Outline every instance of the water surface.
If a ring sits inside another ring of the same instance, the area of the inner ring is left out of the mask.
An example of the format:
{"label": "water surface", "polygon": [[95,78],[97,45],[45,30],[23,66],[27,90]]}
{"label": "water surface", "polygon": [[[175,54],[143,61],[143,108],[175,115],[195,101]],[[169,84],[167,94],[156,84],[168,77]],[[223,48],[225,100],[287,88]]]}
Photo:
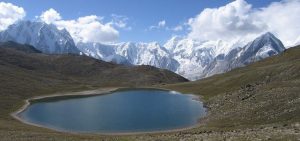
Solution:
{"label": "water surface", "polygon": [[194,100],[195,96],[191,95],[181,94],[176,92],[152,89],[137,89],[135,90],[129,90],[117,91],[110,94],[86,97],[65,99],[49,100],[45,100],[31,104],[28,108],[19,115],[22,119],[28,122],[63,131],[100,133],[117,133],[140,132],[147,132],[169,130],[188,127],[197,124],[199,118],[205,115],[205,109],[200,101]]}

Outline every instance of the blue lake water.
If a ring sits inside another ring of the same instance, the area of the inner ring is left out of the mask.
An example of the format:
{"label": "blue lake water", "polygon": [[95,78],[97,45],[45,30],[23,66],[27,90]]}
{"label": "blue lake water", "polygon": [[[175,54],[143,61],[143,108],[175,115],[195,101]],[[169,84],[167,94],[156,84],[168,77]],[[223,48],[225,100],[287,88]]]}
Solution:
{"label": "blue lake water", "polygon": [[19,115],[21,118],[28,122],[63,131],[65,131],[99,133],[117,133],[140,132],[146,132],[168,130],[189,127],[195,125],[201,117],[205,115],[205,109],[200,101],[195,100],[195,96],[191,95],[181,94],[176,92],[152,89],[133,89],[131,90],[127,90],[117,91],[110,94],[76,98],[49,100],[38,101],[33,103],[24,111]]}

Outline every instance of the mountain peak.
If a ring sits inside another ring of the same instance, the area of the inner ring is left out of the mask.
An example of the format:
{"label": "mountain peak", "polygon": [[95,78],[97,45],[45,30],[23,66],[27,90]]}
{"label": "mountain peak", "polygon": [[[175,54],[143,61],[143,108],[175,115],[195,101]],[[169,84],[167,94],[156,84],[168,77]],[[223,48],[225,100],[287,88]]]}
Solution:
{"label": "mountain peak", "polygon": [[267,32],[262,35],[263,36],[274,36],[271,32]]}
{"label": "mountain peak", "polygon": [[245,64],[246,64],[259,60],[266,58],[270,56],[278,54],[285,50],[285,48],[281,41],[272,34],[273,33],[268,32],[258,37],[253,41],[249,43],[244,47],[243,46],[242,52],[240,56],[240,63]]}
{"label": "mountain peak", "polygon": [[183,38],[179,36],[173,36],[172,38],[167,41],[164,45],[164,47],[170,51],[174,49],[175,49],[175,48],[177,45]]}
{"label": "mountain peak", "polygon": [[275,35],[270,32],[267,32],[265,33],[258,37],[258,38],[269,39],[275,39],[276,41],[277,37],[273,36]]}
{"label": "mountain peak", "polygon": [[56,26],[51,24],[47,24],[43,22],[37,21],[33,21],[23,20],[25,21],[20,21],[10,26],[5,30],[1,32],[0,33],[0,42],[13,41],[22,44],[28,44],[33,46],[44,53],[53,54],[65,54],[63,53],[79,54],[79,51],[75,45],[75,44],[72,38],[69,33],[65,30],[59,30]]}
{"label": "mountain peak", "polygon": [[285,49],[284,46],[281,41],[270,32],[265,32],[267,33],[263,34],[255,39],[254,41],[249,43],[248,46],[248,47],[252,47],[252,49],[257,50],[255,49],[259,49],[263,47],[268,46],[268,47],[273,49],[278,53],[284,50]]}

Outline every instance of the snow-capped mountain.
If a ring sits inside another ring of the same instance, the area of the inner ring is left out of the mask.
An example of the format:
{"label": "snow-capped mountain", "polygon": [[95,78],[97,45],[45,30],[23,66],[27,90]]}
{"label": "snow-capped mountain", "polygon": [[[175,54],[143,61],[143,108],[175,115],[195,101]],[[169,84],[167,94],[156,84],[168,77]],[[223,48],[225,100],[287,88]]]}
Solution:
{"label": "snow-capped mountain", "polygon": [[54,25],[50,25],[42,22],[20,21],[15,24],[11,25],[5,30],[1,32],[0,33],[0,42],[11,41],[12,41],[23,44],[28,44],[33,46],[44,53],[53,54],[59,54],[68,53],[79,54],[79,51],[76,46],[72,38],[67,30],[58,30],[56,26]]}
{"label": "snow-capped mountain", "polygon": [[280,40],[278,39],[272,34],[268,32],[255,39],[255,40],[249,43],[243,47],[242,48],[240,47],[232,49],[228,54],[223,54],[219,55],[211,62],[209,66],[205,68],[205,70],[201,73],[200,74],[197,79],[214,75],[215,74],[223,73],[231,70],[238,67],[241,67],[260,60],[280,53],[284,51],[285,50],[284,46]]}
{"label": "snow-capped mountain", "polygon": [[174,59],[172,57],[168,50],[161,46],[157,43],[156,42],[148,43],[134,43],[129,42],[125,43],[110,44],[88,43],[78,43],[77,46],[81,52],[82,52],[86,55],[91,56],[95,58],[107,61],[112,61],[116,63],[126,64],[139,65],[149,65],[154,66],[160,68],[167,69],[175,72],[179,66],[179,63]]}
{"label": "snow-capped mountain", "polygon": [[103,44],[97,43],[86,43],[78,42],[77,45],[78,49],[84,54],[88,56],[108,62],[113,62],[118,64],[122,64],[131,65],[131,63],[124,57],[120,55],[116,54],[115,47],[116,49],[116,45]]}
{"label": "snow-capped mountain", "polygon": [[196,80],[217,74],[226,72],[237,67],[240,67],[248,64],[279,53],[285,49],[280,40],[270,33],[267,33],[257,38],[253,41],[247,44],[242,42],[234,42],[230,43],[219,40],[215,41],[204,41],[200,42],[195,40],[187,39],[189,38],[174,37],[169,40],[162,46],[155,42],[151,43],[126,43],[110,44],[88,43],[78,43],[77,47],[85,54],[101,60],[110,61],[121,64],[142,65],[149,65],[173,71],[191,80]]}
{"label": "snow-capped mountain", "polygon": [[40,22],[22,21],[10,26],[4,31],[0,32],[0,42],[11,41],[23,44],[28,44],[33,46],[44,53],[55,54],[72,53],[79,54],[80,52],[86,55],[109,62],[114,62],[119,64],[132,65],[149,65],[173,71],[191,80],[199,79],[220,73],[226,72],[234,68],[243,66],[270,56],[280,53],[285,49],[280,40],[270,33],[264,34],[247,44],[247,43],[238,41],[230,42],[226,42],[221,40],[209,41],[198,41],[187,38],[178,37],[174,37],[167,41],[163,46],[156,42],[148,43],[134,43],[130,42],[105,44],[97,43],[86,43],[80,42],[75,45],[73,39],[67,30],[58,30],[56,26]]}
{"label": "snow-capped mountain", "polygon": [[164,47],[167,48],[172,55],[175,60],[179,62],[180,65],[175,72],[191,80],[194,80],[199,77],[199,72],[203,72],[206,67],[213,61],[215,57],[222,53],[227,54],[230,50],[236,46],[236,44],[228,43],[220,40],[214,41],[202,41],[202,42],[186,38],[174,37],[165,43]]}

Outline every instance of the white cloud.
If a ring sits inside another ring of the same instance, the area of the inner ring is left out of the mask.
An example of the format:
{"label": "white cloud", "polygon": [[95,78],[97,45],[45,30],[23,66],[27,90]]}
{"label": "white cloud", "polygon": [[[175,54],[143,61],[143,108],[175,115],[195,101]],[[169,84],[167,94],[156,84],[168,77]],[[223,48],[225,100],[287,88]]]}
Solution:
{"label": "white cloud", "polygon": [[48,24],[52,23],[56,21],[61,20],[61,18],[60,14],[56,11],[54,9],[50,8],[50,9],[42,13],[40,17],[41,20]]}
{"label": "white cloud", "polygon": [[83,42],[100,42],[98,43],[107,42],[113,42],[117,40],[119,36],[119,32],[113,27],[111,23],[103,23],[101,20],[104,18],[94,15],[93,15],[82,17],[77,18],[79,19],[73,20],[63,20],[58,12],[53,9],[46,10],[48,11],[43,12],[41,16],[40,17],[41,20],[47,23],[51,23],[56,25],[59,29],[63,29],[64,28],[68,30],[75,41],[76,42],[82,41]]}
{"label": "white cloud", "polygon": [[265,32],[269,31],[271,32],[281,39],[285,46],[289,46],[295,44],[297,39],[300,35],[300,0],[285,0],[281,2],[274,2],[265,8],[255,9],[249,4],[244,0],[236,0],[226,5],[218,8],[209,8],[205,9],[198,15],[194,18],[189,19],[188,23],[190,27],[191,31],[188,35],[189,38],[201,40],[217,40],[219,39],[227,41],[231,41],[240,39],[244,39],[249,40]]}
{"label": "white cloud", "polygon": [[193,39],[208,40],[219,40],[217,39],[226,40],[234,40],[246,35],[258,34],[259,33],[266,28],[266,25],[259,20],[254,18],[251,14],[252,12],[252,6],[243,0],[237,0],[224,6],[217,8],[209,8],[205,9],[198,15],[194,18],[189,19],[189,24],[191,27],[191,31],[188,36]]}
{"label": "white cloud", "polygon": [[296,44],[299,44],[300,34],[300,1],[298,0],[285,0],[281,2],[275,2],[265,8],[263,8],[255,12],[255,16],[263,21],[268,27],[268,31],[272,32],[273,33],[280,39],[281,39],[286,46],[292,46]]}
{"label": "white cloud", "polygon": [[25,17],[26,14],[23,8],[21,7],[16,6],[10,3],[0,2],[0,31],[3,30],[5,30],[8,26]]}
{"label": "white cloud", "polygon": [[164,20],[162,20],[158,22],[157,25],[153,25],[148,28],[148,30],[162,29],[165,29],[163,28],[168,29],[168,27],[166,27],[166,21]]}
{"label": "white cloud", "polygon": [[110,23],[112,25],[118,28],[126,30],[130,30],[133,28],[127,25],[129,24],[127,23],[129,19],[128,17],[121,15],[113,14],[111,15],[112,19]]}
{"label": "white cloud", "polygon": [[160,21],[159,20],[158,27],[165,27],[166,23],[166,21],[164,20]]}
{"label": "white cloud", "polygon": [[181,25],[179,25],[171,29],[174,31],[182,31],[183,30],[183,26]]}

